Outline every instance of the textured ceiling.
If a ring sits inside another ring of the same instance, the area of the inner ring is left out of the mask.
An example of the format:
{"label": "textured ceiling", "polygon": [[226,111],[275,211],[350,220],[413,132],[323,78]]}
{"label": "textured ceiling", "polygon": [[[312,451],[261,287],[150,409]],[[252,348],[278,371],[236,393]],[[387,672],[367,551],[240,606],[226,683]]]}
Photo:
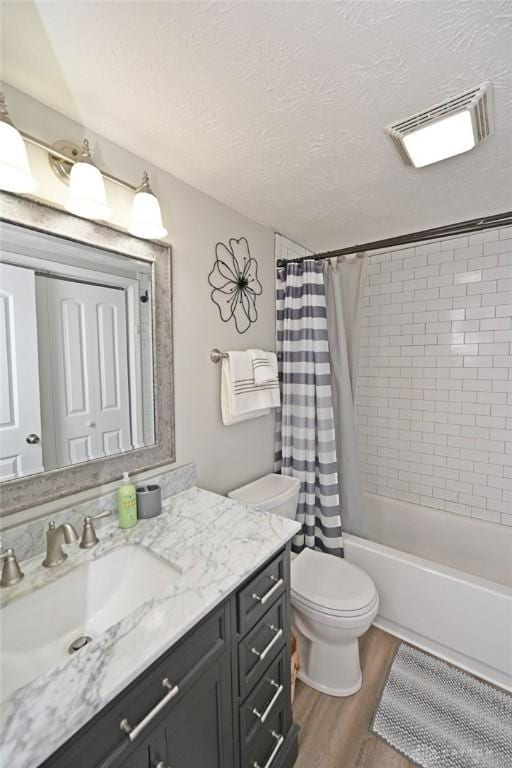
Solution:
{"label": "textured ceiling", "polygon": [[[505,210],[512,207],[512,2],[495,0],[410,1],[392,0],[329,2],[85,2],[73,0],[34,3],[3,1],[2,70],[5,81],[262,223],[274,227],[317,251]],[[383,129],[389,123],[490,78],[495,87],[496,135],[472,152],[418,171],[404,165]]]}

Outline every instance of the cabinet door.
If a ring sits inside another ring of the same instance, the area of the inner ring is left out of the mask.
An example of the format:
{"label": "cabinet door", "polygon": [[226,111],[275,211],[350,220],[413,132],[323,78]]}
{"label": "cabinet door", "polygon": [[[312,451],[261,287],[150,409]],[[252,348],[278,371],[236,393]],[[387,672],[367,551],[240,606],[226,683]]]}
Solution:
{"label": "cabinet door", "polygon": [[164,724],[167,747],[167,765],[171,768],[227,768],[233,768],[233,748],[230,657],[224,656],[217,662],[196,682],[172,711]]}
{"label": "cabinet door", "polygon": [[170,768],[167,759],[167,736],[165,727],[157,727],[149,738],[149,768]]}
{"label": "cabinet door", "polygon": [[150,768],[149,755],[149,746],[147,742],[142,744],[135,750],[131,753],[130,757],[126,758],[121,764],[123,768]]}

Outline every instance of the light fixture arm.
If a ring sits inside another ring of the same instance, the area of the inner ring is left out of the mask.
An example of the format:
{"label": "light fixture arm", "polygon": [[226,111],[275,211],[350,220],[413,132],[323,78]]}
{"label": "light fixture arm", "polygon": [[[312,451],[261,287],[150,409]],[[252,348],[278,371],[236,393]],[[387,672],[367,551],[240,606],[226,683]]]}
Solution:
{"label": "light fixture arm", "polygon": [[137,193],[142,192],[150,194],[153,194],[149,182],[149,176],[146,170],[145,172],[144,170],[141,183],[136,190]]}
{"label": "light fixture arm", "polygon": [[47,153],[50,166],[60,180],[69,184],[69,192],[63,207],[75,215],[94,220],[107,220],[113,215],[106,196],[104,181],[108,181],[134,193],[132,204],[132,217],[128,232],[143,239],[153,239],[166,237],[168,233],[163,225],[159,201],[150,188],[148,172],[144,171],[140,185],[135,186],[97,167],[92,156],[89,141],[85,138],[80,146],[68,140],[59,140],[52,146],[46,142],[16,128],[10,119],[4,94],[0,92],[0,131],[2,138],[0,161],[0,188],[17,193],[25,194],[33,192],[37,183],[31,172],[24,142],[34,145]]}
{"label": "light fixture arm", "polygon": [[77,161],[80,162],[92,163],[92,158],[88,139],[84,138],[82,146],[82,151],[80,156]]}
{"label": "light fixture arm", "polygon": [[[55,147],[42,140],[35,137],[23,131],[18,129],[19,132],[25,141],[47,152],[48,155],[71,165],[79,161],[84,161],[79,150],[76,156],[64,153]],[[102,175],[105,179],[132,192],[136,192],[138,187],[127,182],[99,168]],[[72,142],[66,142],[72,147]],[[61,174],[57,175],[61,178]]]}

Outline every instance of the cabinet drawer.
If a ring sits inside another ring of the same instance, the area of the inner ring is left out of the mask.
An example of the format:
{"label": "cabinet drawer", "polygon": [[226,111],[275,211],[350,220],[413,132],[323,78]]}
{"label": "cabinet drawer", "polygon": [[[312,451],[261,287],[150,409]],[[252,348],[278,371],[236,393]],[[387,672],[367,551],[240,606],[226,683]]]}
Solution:
{"label": "cabinet drawer", "polygon": [[[200,624],[187,636],[143,673],[121,694],[98,714],[54,755],[42,764],[42,768],[95,768],[99,766],[106,768],[117,763],[120,757],[131,750],[132,745],[143,739],[147,731],[178,703],[197,678],[218,658],[225,652],[228,646],[229,608],[227,603]],[[120,726],[124,722],[129,733]]]}
{"label": "cabinet drawer", "polygon": [[286,578],[284,553],[281,553],[269,563],[246,585],[237,593],[238,623],[238,632],[242,636],[253,627],[265,613],[267,609],[286,589]]}
{"label": "cabinet drawer", "polygon": [[258,623],[239,644],[238,651],[239,683],[239,695],[242,700],[257,681],[286,641],[287,626],[286,619],[286,595],[284,595],[270,607]]}
{"label": "cabinet drawer", "polygon": [[285,698],[290,696],[287,668],[290,664],[288,656],[287,647],[284,647],[276,658],[270,665],[254,688],[247,697],[245,702],[240,709],[240,737],[242,745],[247,749],[252,741],[272,715],[286,704]]}
{"label": "cabinet drawer", "polygon": [[253,739],[249,745],[243,748],[242,761],[242,768],[272,768],[279,764],[282,752],[284,747],[288,729],[285,720],[285,711],[282,705],[268,719],[262,726],[255,739]]}

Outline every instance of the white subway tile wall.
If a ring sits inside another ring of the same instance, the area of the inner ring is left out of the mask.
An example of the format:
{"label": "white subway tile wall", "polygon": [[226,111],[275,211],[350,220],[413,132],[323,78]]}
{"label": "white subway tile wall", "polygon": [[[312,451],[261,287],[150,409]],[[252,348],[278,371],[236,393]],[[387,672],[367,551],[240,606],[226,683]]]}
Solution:
{"label": "white subway tile wall", "polygon": [[503,228],[372,255],[363,300],[356,410],[360,457],[365,491],[508,525],[512,525],[512,228]]}

